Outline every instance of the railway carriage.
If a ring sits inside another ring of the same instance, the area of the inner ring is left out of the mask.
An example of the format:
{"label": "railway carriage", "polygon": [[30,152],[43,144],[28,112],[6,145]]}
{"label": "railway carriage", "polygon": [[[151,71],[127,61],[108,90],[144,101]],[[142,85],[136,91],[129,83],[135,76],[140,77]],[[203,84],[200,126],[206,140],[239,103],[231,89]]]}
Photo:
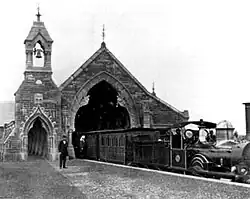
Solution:
{"label": "railway carriage", "polygon": [[[80,136],[85,135],[86,145],[86,153],[85,158],[115,163],[161,170],[183,172],[187,174],[216,178],[227,178],[234,181],[250,183],[250,142],[240,143],[236,143],[231,146],[224,147],[217,145],[213,134],[216,127],[216,123],[201,121],[192,121],[179,123],[167,128],[156,129],[154,128],[141,128],[114,130],[107,130],[78,133],[74,140],[77,140]],[[77,146],[76,141],[73,146]]]}

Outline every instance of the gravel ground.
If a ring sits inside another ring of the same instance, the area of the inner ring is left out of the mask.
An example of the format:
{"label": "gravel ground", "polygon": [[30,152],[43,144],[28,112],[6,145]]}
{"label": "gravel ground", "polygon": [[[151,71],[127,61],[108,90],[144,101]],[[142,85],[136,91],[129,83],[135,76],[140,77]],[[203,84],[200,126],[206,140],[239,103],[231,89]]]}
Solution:
{"label": "gravel ground", "polygon": [[79,189],[71,185],[70,181],[54,169],[47,161],[39,159],[34,159],[27,162],[0,162],[0,198],[4,198],[27,199],[31,198],[34,199],[66,199],[77,198],[82,199],[87,198]]}
{"label": "gravel ground", "polygon": [[87,195],[89,199],[107,199],[111,198],[124,199],[158,199],[162,198],[177,199],[194,199],[192,198],[201,199],[205,198],[222,199],[246,199],[250,198],[250,189],[245,187],[230,185],[214,182],[209,182],[201,180],[187,178],[150,172],[112,166],[80,160],[72,160],[68,162],[68,169],[63,170],[59,170],[57,162],[50,163],[53,167],[66,177],[85,194]]}

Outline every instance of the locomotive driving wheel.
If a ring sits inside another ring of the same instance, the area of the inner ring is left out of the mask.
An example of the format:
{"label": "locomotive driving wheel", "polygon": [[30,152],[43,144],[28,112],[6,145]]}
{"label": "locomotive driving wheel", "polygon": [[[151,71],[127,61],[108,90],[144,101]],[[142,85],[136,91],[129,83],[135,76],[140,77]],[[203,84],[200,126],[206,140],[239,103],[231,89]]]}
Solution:
{"label": "locomotive driving wheel", "polygon": [[202,154],[196,154],[192,159],[191,164],[189,170],[192,175],[197,176],[202,176],[199,171],[201,171],[205,170],[205,169],[204,165],[210,162],[208,161],[207,157]]}
{"label": "locomotive driving wheel", "polygon": [[196,176],[201,176],[199,173],[199,171],[202,171],[204,169],[199,165],[195,165],[193,166],[192,166],[188,169],[191,175]]}

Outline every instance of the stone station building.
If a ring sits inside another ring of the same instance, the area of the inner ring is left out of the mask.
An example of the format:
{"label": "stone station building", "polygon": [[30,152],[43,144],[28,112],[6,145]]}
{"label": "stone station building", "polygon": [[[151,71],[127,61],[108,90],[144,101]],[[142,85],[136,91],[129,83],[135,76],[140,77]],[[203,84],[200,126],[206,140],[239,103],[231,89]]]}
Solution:
{"label": "stone station building", "polygon": [[57,145],[63,134],[69,134],[69,146],[70,156],[74,157],[73,148],[71,142],[71,131],[85,131],[109,129],[118,129],[142,127],[148,128],[161,127],[166,127],[178,121],[187,121],[189,117],[188,111],[181,112],[157,97],[154,92],[150,93],[123,65],[108,49],[103,41],[101,47],[63,83],[59,87],[53,82],[51,61],[53,41],[40,18],[40,13],[38,12],[36,21],[34,21],[30,31],[24,42],[25,46],[26,66],[24,73],[24,79],[15,94],[15,117],[13,121],[5,125],[0,130],[0,154],[2,160],[27,160],[28,155],[36,155],[45,157],[50,160],[57,160]]}

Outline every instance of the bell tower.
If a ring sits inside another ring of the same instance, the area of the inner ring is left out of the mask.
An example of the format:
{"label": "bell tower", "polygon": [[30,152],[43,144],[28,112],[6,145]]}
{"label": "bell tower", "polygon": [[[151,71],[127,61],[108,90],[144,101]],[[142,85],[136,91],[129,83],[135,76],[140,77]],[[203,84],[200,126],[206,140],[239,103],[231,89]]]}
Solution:
{"label": "bell tower", "polygon": [[[50,36],[44,24],[41,20],[41,15],[38,7],[38,11],[36,15],[36,21],[34,21],[30,31],[24,42],[25,46],[26,60],[25,64],[24,79],[15,94],[15,111],[16,139],[20,139],[20,153],[21,159],[25,160],[30,155],[34,154],[45,154],[46,158],[50,160],[55,160],[57,156],[56,148],[57,144],[57,136],[60,137],[61,129],[61,92],[53,80],[52,75],[51,59],[52,45],[53,41]],[[40,124],[39,129],[35,132],[45,132],[41,133],[32,134],[31,129],[34,129],[38,123]],[[42,150],[45,145],[46,147]]]}
{"label": "bell tower", "polygon": [[37,17],[36,21],[33,22],[33,25],[27,37],[24,42],[25,46],[26,56],[26,66],[25,75],[29,73],[30,72],[43,72],[52,73],[51,64],[51,59],[52,45],[53,41],[50,36],[46,28],[45,27],[44,22],[41,21],[41,15],[38,7],[38,11],[36,15]]}

